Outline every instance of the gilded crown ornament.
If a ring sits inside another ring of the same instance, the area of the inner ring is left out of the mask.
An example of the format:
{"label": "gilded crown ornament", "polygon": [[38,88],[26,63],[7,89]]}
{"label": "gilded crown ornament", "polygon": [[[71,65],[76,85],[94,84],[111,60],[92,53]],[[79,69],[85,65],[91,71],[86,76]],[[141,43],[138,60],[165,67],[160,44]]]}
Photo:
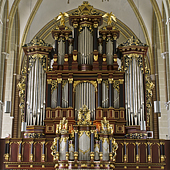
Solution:
{"label": "gilded crown ornament", "polygon": [[86,105],[84,105],[82,109],[81,107],[78,114],[78,120],[79,120],[78,124],[81,125],[90,125],[91,124],[90,119],[90,112]]}

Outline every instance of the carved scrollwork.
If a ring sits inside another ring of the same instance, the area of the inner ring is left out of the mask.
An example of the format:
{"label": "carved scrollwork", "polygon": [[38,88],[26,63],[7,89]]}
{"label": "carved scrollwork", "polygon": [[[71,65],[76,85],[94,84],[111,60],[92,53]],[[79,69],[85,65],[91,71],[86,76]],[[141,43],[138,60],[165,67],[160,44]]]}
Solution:
{"label": "carved scrollwork", "polygon": [[119,84],[120,84],[119,80],[114,80],[113,83],[113,88],[117,90],[119,94]]}
{"label": "carved scrollwork", "polygon": [[85,104],[82,109],[81,107],[78,114],[78,120],[79,120],[78,124],[81,125],[90,125],[91,124],[90,119],[90,111]]}

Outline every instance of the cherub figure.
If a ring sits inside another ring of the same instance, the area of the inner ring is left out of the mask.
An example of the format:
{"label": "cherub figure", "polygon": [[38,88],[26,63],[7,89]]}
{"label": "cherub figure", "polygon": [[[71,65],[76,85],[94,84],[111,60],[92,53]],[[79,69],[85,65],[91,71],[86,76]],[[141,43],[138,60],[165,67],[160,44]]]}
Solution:
{"label": "cherub figure", "polygon": [[65,13],[60,12],[58,16],[54,19],[56,19],[56,21],[60,20],[60,26],[65,26],[65,17],[69,17],[69,15],[68,14],[64,12]]}
{"label": "cherub figure", "polygon": [[117,22],[116,19],[115,15],[111,12],[109,13],[111,14],[107,13],[102,16],[104,19],[104,17],[108,17],[107,24],[110,26],[111,25],[113,21]]}

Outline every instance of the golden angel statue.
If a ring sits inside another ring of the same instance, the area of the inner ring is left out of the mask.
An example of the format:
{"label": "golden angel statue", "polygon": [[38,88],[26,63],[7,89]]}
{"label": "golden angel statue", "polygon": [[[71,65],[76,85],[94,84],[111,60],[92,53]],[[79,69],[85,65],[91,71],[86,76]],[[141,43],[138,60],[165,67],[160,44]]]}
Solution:
{"label": "golden angel statue", "polygon": [[64,116],[62,121],[61,119],[59,125],[57,125],[56,129],[56,133],[67,133],[68,127],[68,119],[67,121],[65,117]]}
{"label": "golden angel statue", "polygon": [[115,15],[111,12],[109,13],[111,14],[107,13],[102,16],[104,19],[104,17],[108,17],[107,24],[110,26],[111,25],[113,21],[117,22],[116,19]]}
{"label": "golden angel statue", "polygon": [[109,121],[106,120],[106,117],[103,117],[103,120],[101,120],[101,132],[106,133],[109,131],[109,125],[110,127],[109,122]]}
{"label": "golden angel statue", "polygon": [[65,26],[65,18],[63,17],[69,17],[69,15],[68,14],[64,12],[65,13],[60,12],[58,16],[55,18],[54,18],[56,21],[60,20],[60,26]]}

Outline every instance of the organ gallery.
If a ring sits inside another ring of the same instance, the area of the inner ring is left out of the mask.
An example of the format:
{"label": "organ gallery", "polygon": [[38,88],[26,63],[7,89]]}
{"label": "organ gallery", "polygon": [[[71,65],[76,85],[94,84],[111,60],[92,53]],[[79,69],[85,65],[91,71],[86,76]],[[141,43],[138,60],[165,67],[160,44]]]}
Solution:
{"label": "organ gallery", "polygon": [[164,169],[165,165],[165,144],[164,140],[152,138],[153,134],[150,130],[150,123],[151,121],[150,112],[152,100],[152,90],[154,86],[149,77],[150,72],[147,57],[147,52],[148,46],[140,41],[137,37],[133,36],[126,41],[118,45],[117,42],[121,31],[118,26],[116,17],[113,13],[107,12],[103,12],[94,8],[86,1],[76,9],[68,13],[62,12],[55,18],[56,22],[56,27],[50,32],[54,40],[54,45],[48,44],[42,39],[35,37],[28,43],[23,46],[25,55],[22,67],[22,76],[18,85],[20,99],[21,129],[23,136],[22,138],[12,138],[6,139],[4,159],[5,169],[114,169],[118,170],[129,169]]}

